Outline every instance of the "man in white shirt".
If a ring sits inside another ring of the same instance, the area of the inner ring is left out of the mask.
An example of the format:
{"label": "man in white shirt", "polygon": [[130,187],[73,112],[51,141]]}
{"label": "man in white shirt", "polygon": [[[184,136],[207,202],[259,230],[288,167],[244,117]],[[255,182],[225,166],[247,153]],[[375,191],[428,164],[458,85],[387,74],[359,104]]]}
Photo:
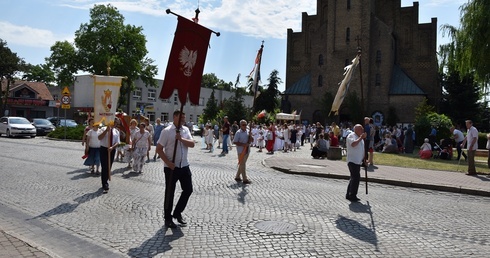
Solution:
{"label": "man in white shirt", "polygon": [[346,194],[346,198],[352,202],[357,202],[361,200],[357,196],[360,180],[360,168],[364,161],[364,155],[365,157],[364,148],[364,140],[367,135],[364,131],[363,126],[357,123],[354,127],[354,132],[350,133],[346,138],[347,152],[347,158],[346,158],[350,174],[350,178]]}
{"label": "man in white shirt", "polygon": [[463,133],[459,130],[452,126],[450,129],[450,131],[453,135],[454,140],[456,144],[458,156],[457,155],[457,160],[460,160],[462,154],[465,159],[465,161],[467,160],[467,156],[462,150],[461,144],[463,143],[464,137]]}
{"label": "man in white shirt", "polygon": [[459,146],[463,147],[467,142],[468,144],[467,148],[468,156],[468,171],[465,175],[476,175],[475,161],[475,157],[476,151],[478,148],[478,131],[473,125],[473,124],[472,120],[466,120],[465,122],[468,130],[467,132],[467,136],[464,138],[463,143]]}
{"label": "man in white shirt", "polygon": [[[164,168],[166,188],[164,206],[164,213],[165,225],[170,228],[175,228],[177,227],[172,218],[175,218],[184,227],[186,224],[182,217],[182,213],[186,207],[189,198],[193,191],[192,180],[192,175],[189,167],[189,163],[187,158],[188,148],[192,148],[196,145],[189,130],[185,125],[185,114],[177,110],[173,114],[173,123],[164,129],[163,129],[156,148],[157,153],[164,163]],[[177,180],[180,181],[182,192],[172,215],[173,202]],[[176,128],[180,123],[180,129]]]}

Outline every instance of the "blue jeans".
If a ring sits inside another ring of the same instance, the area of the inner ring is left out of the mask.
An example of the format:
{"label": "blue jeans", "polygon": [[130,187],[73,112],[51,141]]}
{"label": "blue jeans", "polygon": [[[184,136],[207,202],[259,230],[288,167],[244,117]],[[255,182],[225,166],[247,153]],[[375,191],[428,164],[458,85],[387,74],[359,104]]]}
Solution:
{"label": "blue jeans", "polygon": [[228,142],[229,134],[223,134],[223,152],[228,153]]}

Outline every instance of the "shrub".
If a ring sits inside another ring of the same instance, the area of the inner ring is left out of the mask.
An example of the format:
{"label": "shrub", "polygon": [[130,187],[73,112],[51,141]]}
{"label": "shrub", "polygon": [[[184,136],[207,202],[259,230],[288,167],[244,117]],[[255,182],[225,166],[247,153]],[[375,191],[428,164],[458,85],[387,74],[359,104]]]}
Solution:
{"label": "shrub", "polygon": [[55,131],[50,132],[47,136],[52,138],[61,139],[65,139],[65,128],[66,130],[66,139],[77,140],[82,140],[83,135],[85,127],[86,126],[80,125],[76,126],[78,127],[57,127]]}

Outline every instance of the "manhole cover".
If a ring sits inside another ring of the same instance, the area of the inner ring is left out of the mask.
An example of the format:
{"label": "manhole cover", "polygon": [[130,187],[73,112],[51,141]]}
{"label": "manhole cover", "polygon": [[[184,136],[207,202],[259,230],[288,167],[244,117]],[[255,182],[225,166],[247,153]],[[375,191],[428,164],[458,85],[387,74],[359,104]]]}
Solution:
{"label": "manhole cover", "polygon": [[293,224],[285,222],[277,221],[263,221],[255,224],[255,227],[263,231],[274,234],[285,234],[290,233],[296,230],[297,230],[297,226]]}

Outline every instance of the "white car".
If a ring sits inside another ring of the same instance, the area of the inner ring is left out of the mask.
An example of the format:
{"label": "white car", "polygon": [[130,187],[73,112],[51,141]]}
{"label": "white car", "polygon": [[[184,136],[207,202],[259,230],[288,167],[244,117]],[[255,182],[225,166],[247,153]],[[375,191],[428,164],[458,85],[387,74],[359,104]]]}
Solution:
{"label": "white car", "polygon": [[3,133],[4,134],[8,137],[19,136],[29,136],[33,139],[36,135],[36,129],[26,118],[22,117],[3,117],[1,118],[0,119],[0,137]]}

